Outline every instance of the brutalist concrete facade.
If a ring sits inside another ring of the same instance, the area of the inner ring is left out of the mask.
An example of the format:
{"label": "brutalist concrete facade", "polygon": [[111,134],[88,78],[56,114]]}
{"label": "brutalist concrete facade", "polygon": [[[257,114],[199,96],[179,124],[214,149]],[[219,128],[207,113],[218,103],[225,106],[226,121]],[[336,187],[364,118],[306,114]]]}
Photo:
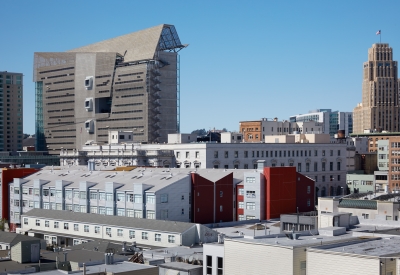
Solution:
{"label": "brutalist concrete facade", "polygon": [[61,149],[81,149],[83,145],[92,143],[107,144],[109,130],[124,130],[133,131],[134,142],[157,143],[167,142],[167,134],[179,132],[179,58],[178,51],[187,46],[181,44],[174,26],[165,24],[61,53],[45,53],[35,52],[34,57],[34,80],[36,84],[36,124],[37,150],[48,150],[53,154],[59,154]]}

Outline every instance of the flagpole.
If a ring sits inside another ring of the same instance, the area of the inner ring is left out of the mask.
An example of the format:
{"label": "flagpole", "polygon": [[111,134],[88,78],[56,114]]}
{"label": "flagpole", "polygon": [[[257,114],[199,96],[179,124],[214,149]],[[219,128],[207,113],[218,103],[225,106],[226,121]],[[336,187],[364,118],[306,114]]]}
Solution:
{"label": "flagpole", "polygon": [[380,44],[381,42],[381,30],[380,32],[380,36],[379,34],[380,40]]}

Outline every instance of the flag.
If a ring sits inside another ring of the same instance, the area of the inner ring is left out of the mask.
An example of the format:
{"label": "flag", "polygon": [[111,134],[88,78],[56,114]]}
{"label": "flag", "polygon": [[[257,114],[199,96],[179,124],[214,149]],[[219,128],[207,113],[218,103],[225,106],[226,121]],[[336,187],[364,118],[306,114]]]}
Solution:
{"label": "flag", "polygon": [[378,30],[376,33],[376,35],[380,35],[381,34],[381,30]]}

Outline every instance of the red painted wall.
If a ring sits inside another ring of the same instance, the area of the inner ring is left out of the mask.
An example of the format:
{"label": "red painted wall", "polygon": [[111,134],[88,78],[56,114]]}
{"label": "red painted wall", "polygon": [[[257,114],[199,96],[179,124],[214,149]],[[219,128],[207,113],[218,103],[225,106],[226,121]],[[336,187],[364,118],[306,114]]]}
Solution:
{"label": "red painted wall", "polygon": [[13,182],[14,177],[15,178],[22,178],[30,175],[38,171],[39,171],[39,169],[29,168],[4,168],[2,169],[1,180],[2,184],[1,188],[2,196],[2,217],[8,220],[9,221],[10,220],[9,213],[10,212],[9,207],[9,183]]}
{"label": "red painted wall", "polygon": [[[233,188],[233,172],[215,182],[215,213],[214,210],[214,183],[196,173],[192,173],[192,202],[191,215],[193,223],[215,223],[233,221],[233,203],[234,199]],[[220,211],[220,206],[222,206],[222,211]],[[215,214],[215,220],[213,219]]]}
{"label": "red painted wall", "polygon": [[266,204],[266,219],[279,218],[281,214],[294,213],[296,210],[296,167],[264,167],[264,173],[266,185],[265,192]]}
{"label": "red painted wall", "polygon": [[239,202],[243,202],[244,200],[244,195],[239,195],[239,189],[244,188],[244,185],[242,184],[236,186],[236,221],[240,220],[238,218],[239,215],[243,215],[244,213],[244,209],[239,209]]}
{"label": "red painted wall", "polygon": [[[297,203],[296,203],[299,210],[299,212],[304,212],[315,211],[315,181],[299,173],[296,173],[297,186],[296,187],[296,199]],[[306,206],[308,201],[310,202],[310,206]],[[310,192],[308,192],[308,185],[310,188],[309,187]]]}

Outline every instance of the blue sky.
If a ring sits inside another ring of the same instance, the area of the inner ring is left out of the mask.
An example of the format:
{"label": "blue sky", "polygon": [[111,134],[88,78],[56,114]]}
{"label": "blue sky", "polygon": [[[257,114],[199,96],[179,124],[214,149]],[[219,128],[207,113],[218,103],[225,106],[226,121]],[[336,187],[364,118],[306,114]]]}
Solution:
{"label": "blue sky", "polygon": [[368,48],[380,40],[375,31],[382,30],[382,41],[393,47],[395,60],[400,59],[399,17],[400,1],[386,1],[383,6],[379,1],[360,0],[348,1],[214,1],[102,1],[65,1],[49,0],[21,1],[2,1],[0,17],[0,70],[24,73],[24,132],[34,134],[34,84],[32,80],[33,52],[64,51],[164,23],[175,25],[182,42],[190,45],[181,52],[181,133],[203,128],[237,130],[240,120],[256,120],[263,117],[285,119],[292,115],[319,108],[328,108],[344,111],[351,111],[361,99],[362,63],[366,61]]}

